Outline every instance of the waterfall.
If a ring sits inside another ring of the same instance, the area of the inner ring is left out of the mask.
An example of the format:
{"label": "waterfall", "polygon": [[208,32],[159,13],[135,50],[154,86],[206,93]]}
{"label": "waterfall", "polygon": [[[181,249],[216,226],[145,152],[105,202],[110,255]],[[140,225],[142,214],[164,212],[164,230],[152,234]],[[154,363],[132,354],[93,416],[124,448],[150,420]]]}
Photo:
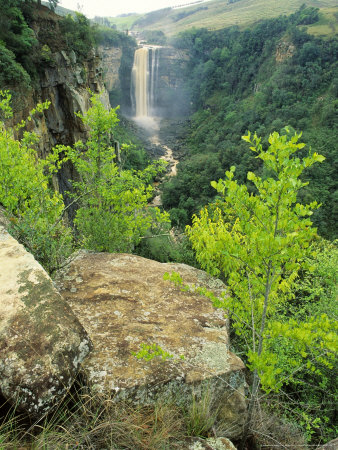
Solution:
{"label": "waterfall", "polygon": [[150,103],[149,101],[151,117],[155,115],[156,102],[157,86],[158,80],[159,58],[159,49],[157,48],[152,48],[151,51],[151,73],[150,94]]}
{"label": "waterfall", "polygon": [[155,115],[156,103],[156,97],[159,62],[159,49],[154,47],[143,47],[136,50],[134,56],[134,61],[132,71],[132,79],[131,94],[133,110],[135,114],[136,118],[145,117],[151,117]]}

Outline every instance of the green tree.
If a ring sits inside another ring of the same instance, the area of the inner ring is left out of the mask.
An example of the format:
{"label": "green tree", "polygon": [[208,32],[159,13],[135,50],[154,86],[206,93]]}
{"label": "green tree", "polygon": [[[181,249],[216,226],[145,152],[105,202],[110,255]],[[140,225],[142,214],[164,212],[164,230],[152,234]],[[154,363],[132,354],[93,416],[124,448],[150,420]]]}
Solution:
{"label": "green tree", "polygon": [[[35,257],[49,272],[58,267],[62,260],[70,254],[72,247],[72,241],[70,229],[65,226],[62,220],[64,209],[63,197],[52,188],[51,178],[58,168],[56,163],[58,155],[54,152],[45,160],[39,159],[35,148],[38,138],[34,133],[24,132],[22,140],[15,140],[12,129],[6,129],[4,121],[0,121],[0,202],[4,207],[9,215],[11,224],[10,231]],[[8,91],[0,91],[0,111],[5,121],[13,115],[10,105],[11,97]],[[49,101],[37,106],[30,114],[27,121],[31,121],[34,113],[40,113],[49,106]],[[26,122],[22,122],[19,127],[24,126]]]}
{"label": "green tree", "polygon": [[311,361],[316,360],[331,368],[337,346],[337,323],[330,320],[326,314],[315,315],[306,321],[298,321],[291,317],[280,319],[280,312],[294,297],[294,291],[300,269],[304,270],[304,256],[309,250],[316,231],[311,225],[312,210],[318,207],[316,202],[306,205],[297,203],[297,193],[306,184],[299,179],[303,171],[325,158],[311,151],[303,160],[293,155],[305,145],[297,142],[301,136],[296,134],[292,137],[287,133],[282,136],[275,132],[269,136],[269,148],[263,151],[261,141],[256,134],[252,137],[250,133],[242,138],[251,144],[251,149],[263,163],[264,178],[249,172],[247,176],[255,188],[255,193],[250,194],[246,185],[239,185],[234,179],[234,166],[226,174],[226,179],[211,183],[223,200],[202,210],[199,217],[194,216],[192,226],[186,228],[196,254],[197,259],[203,268],[213,275],[222,275],[226,277],[230,295],[217,300],[216,304],[229,311],[236,332],[247,344],[247,365],[253,372],[248,418],[244,434],[245,438],[249,430],[253,409],[257,399],[260,385],[265,391],[278,390],[285,381],[285,371],[280,363],[277,342],[281,339],[292,340],[295,357],[289,356],[289,364],[299,364],[298,355],[303,358],[309,371],[318,370]]}
{"label": "green tree", "polygon": [[66,42],[67,48],[74,51],[76,53],[78,60],[82,61],[88,58],[88,54],[95,44],[94,39],[94,32],[89,20],[83,14],[76,12],[74,17],[71,13],[59,20],[59,24],[61,32]]}
{"label": "green tree", "polygon": [[[150,184],[153,178],[163,167],[161,163],[150,165],[143,170],[122,170],[118,163],[118,155],[115,154],[113,133],[118,120],[116,112],[117,108],[107,111],[96,94],[91,98],[92,106],[84,116],[79,115],[89,130],[89,137],[86,143],[79,142],[72,148],[59,147],[59,151],[64,150],[78,172],[80,180],[71,182],[75,191],[74,197],[78,205],[75,220],[76,231],[81,246],[99,251],[132,251],[141,238],[152,225],[155,220],[160,225],[168,221],[167,214],[161,212],[156,208],[148,208],[148,202],[151,197],[153,189]],[[123,145],[120,151],[124,151]]]}

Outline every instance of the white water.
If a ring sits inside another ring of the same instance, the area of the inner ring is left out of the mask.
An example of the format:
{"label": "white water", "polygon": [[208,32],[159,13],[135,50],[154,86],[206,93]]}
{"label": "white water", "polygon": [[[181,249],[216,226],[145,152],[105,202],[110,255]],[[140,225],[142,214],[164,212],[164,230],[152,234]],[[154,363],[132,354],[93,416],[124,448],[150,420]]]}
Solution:
{"label": "white water", "polygon": [[150,108],[150,115],[153,116],[155,115],[156,101],[157,86],[158,80],[159,58],[159,50],[156,48],[154,46],[151,50],[151,68],[152,66],[151,73],[150,94],[150,100],[149,104]]}
{"label": "white water", "polygon": [[148,93],[149,85],[148,48],[140,48],[135,51],[133,68],[132,69],[132,81],[133,95],[132,97],[135,101],[135,105],[134,105],[136,117],[143,117],[148,116]]}
{"label": "white water", "polygon": [[135,115],[135,119],[143,126],[146,128],[152,127],[151,121],[144,119],[155,117],[157,82],[158,78],[159,58],[159,52],[157,47],[143,47],[135,50],[134,61],[132,71],[132,85],[131,92],[132,104]]}
{"label": "white water", "polygon": [[[132,71],[132,78],[131,95],[133,110],[135,115],[133,119],[136,123],[149,131],[150,136],[149,138],[152,144],[160,146],[165,150],[165,154],[160,158],[168,162],[167,170],[166,176],[171,177],[176,175],[176,166],[179,162],[174,158],[172,149],[160,142],[158,134],[160,123],[160,118],[156,116],[156,110],[157,94],[159,71],[159,47],[144,46],[136,50],[134,56],[134,61]],[[159,182],[154,183],[156,194],[149,206],[161,206],[161,199],[158,187]]]}

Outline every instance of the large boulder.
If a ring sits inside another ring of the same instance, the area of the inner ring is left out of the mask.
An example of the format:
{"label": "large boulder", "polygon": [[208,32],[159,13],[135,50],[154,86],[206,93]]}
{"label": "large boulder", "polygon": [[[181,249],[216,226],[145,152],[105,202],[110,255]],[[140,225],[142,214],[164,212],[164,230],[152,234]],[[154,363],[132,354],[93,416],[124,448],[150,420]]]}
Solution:
{"label": "large boulder", "polygon": [[18,410],[24,411],[35,417],[41,416],[62,396],[72,383],[81,363],[91,348],[90,339],[68,305],[56,290],[50,277],[35,259],[0,225],[0,393],[15,405]]}
{"label": "large boulder", "polygon": [[[209,300],[192,292],[184,292],[172,283],[163,280],[164,272],[178,271],[186,283],[204,286],[218,294],[226,288],[221,281],[211,278],[204,272],[183,264],[165,264],[132,255],[123,254],[91,253],[80,251],[55,279],[56,285],[87,331],[94,345],[94,350],[84,363],[82,367],[93,389],[109,395],[114,394],[114,399],[125,399],[142,404],[152,403],[158,396],[173,396],[176,401],[184,403],[191,401],[192,395],[198,398],[205,394],[213,404],[211,409],[219,408],[227,437],[236,438],[241,434],[246,412],[244,366],[241,360],[229,350],[229,341],[224,311],[214,308]],[[141,344],[155,345],[175,356],[166,360],[156,357],[149,361],[138,359],[131,353],[140,350]]]}

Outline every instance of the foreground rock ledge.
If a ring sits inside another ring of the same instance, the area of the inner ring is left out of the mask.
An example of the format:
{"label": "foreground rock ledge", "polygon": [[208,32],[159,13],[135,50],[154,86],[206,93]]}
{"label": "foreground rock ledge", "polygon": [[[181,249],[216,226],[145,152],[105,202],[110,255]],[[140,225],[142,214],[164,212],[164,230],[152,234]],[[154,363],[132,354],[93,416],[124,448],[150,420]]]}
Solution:
{"label": "foreground rock ledge", "polygon": [[16,405],[16,409],[24,411],[33,416],[40,416],[50,408],[56,400],[60,399],[72,383],[80,364],[89,351],[91,344],[87,334],[67,304],[53,286],[52,280],[36,260],[14,239],[0,225],[0,392],[7,399]]}
{"label": "foreground rock ledge", "polygon": [[[246,405],[244,397],[244,366],[241,360],[229,351],[227,324],[223,311],[214,309],[210,301],[196,294],[181,291],[171,283],[163,280],[163,274],[174,270],[180,273],[185,282],[207,287],[218,294],[225,288],[223,283],[210,277],[204,272],[183,264],[164,264],[133,255],[100,253],[87,253],[82,251],[76,255],[66,268],[56,276],[56,285],[87,331],[94,345],[94,350],[84,363],[83,368],[92,386],[99,392],[113,394],[119,399],[126,399],[143,404],[151,402],[159,395],[169,396],[174,395],[177,401],[185,403],[192,393],[198,397],[203,393],[213,398],[214,406],[222,409],[222,420],[226,422],[227,436],[234,438],[240,435],[245,416]],[[156,344],[170,353],[175,357],[166,361],[156,358],[149,362],[135,358],[131,352],[138,352],[141,343]],[[179,359],[179,355],[184,355],[184,360]]]}

